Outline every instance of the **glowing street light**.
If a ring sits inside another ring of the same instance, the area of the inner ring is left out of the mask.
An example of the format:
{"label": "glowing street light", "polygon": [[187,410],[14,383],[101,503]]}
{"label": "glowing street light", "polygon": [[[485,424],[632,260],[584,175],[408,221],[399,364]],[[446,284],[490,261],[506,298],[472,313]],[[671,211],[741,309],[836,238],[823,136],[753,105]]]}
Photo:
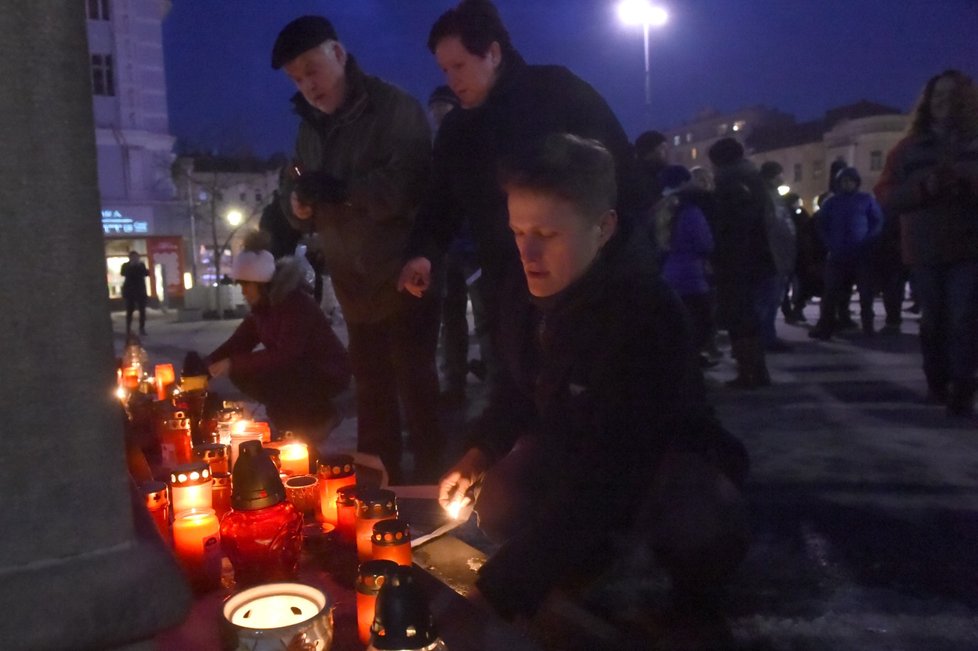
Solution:
{"label": "glowing street light", "polygon": [[244,222],[244,217],[240,210],[232,209],[226,215],[227,223],[233,227],[239,226]]}
{"label": "glowing street light", "polygon": [[668,20],[668,14],[664,8],[653,5],[647,0],[621,0],[617,6],[618,17],[626,26],[643,26],[644,46],[645,81],[645,100],[647,113],[651,114],[651,89],[649,47],[649,27],[662,27]]}

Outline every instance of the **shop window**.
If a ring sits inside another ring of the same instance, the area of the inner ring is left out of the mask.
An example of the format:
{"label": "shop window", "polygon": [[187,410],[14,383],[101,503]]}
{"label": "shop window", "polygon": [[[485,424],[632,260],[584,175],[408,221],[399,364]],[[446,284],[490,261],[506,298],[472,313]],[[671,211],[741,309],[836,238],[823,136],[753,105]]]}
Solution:
{"label": "shop window", "polygon": [[687,132],[685,138],[685,139],[687,143],[691,142],[693,138],[693,134],[691,132]]}
{"label": "shop window", "polygon": [[673,138],[673,142],[674,146],[677,146],[681,144],[681,136],[676,134]]}
{"label": "shop window", "polygon": [[110,0],[88,0],[87,5],[87,16],[89,20],[99,20],[106,21],[110,20]]}
{"label": "shop window", "polygon": [[883,158],[882,151],[877,150],[871,152],[870,159],[870,171],[878,171],[882,170],[883,166]]}
{"label": "shop window", "polygon": [[92,82],[93,94],[97,96],[115,96],[114,72],[113,67],[113,57],[109,54],[91,54],[91,60]]}
{"label": "shop window", "polygon": [[796,162],[793,166],[793,182],[798,182],[802,181],[803,172],[802,171],[802,164]]}

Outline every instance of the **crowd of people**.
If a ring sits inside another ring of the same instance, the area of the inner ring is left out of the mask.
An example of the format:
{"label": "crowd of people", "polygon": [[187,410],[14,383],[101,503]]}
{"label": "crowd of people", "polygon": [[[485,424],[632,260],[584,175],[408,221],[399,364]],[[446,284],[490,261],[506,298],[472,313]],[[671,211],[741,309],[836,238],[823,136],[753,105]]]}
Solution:
{"label": "crowd of people", "polygon": [[[908,264],[921,314],[921,341],[931,398],[956,415],[972,414],[978,346],[978,105],[974,81],[948,70],[929,81],[906,139],[891,153],[875,193],[860,191],[860,171],[840,162],[813,216],[804,211],[797,196],[780,196],[781,166],[771,161],[755,167],[735,138],[722,138],[709,148],[710,168],[670,165],[663,134],[647,131],[632,144],[603,97],[565,67],[524,62],[491,1],[464,0],[433,23],[427,45],[447,84],[432,93],[427,109],[394,85],[362,71],[328,18],[304,15],[281,29],[272,49],[272,67],[284,70],[299,91],[291,98],[300,123],[293,167],[283,178],[274,211],[286,253],[303,234],[314,243],[348,326],[349,351],[338,348],[327,319],[313,315],[314,299],[301,298],[288,255],[276,264],[271,249],[256,244],[235,259],[234,279],[241,283],[252,312],[232,338],[207,358],[213,375],[225,374],[268,406],[272,421],[329,422],[331,409],[312,409],[310,403],[328,401],[354,377],[359,451],[380,456],[393,482],[438,483],[442,504],[472,500],[483,530],[502,545],[479,572],[478,596],[503,616],[532,616],[555,590],[578,589],[610,566],[621,537],[642,541],[672,578],[674,589],[695,593],[729,576],[746,554],[748,536],[742,491],[749,464],[745,447],[720,424],[710,407],[702,372],[716,362],[718,330],[727,332],[738,373],[729,386],[746,390],[771,384],[765,355],[787,349],[774,330],[779,308],[789,322],[803,321],[810,299],[821,296],[813,337],[825,341],[847,325],[852,287],[858,287],[863,334],[875,336],[873,298],[885,291],[888,327],[897,329]],[[439,418],[438,336],[444,320],[445,396],[450,404],[464,404],[468,326],[464,310],[469,298],[474,306],[488,406],[469,428],[466,453],[457,462],[444,458],[447,437]],[[269,372],[260,386],[243,378],[256,368]],[[404,463],[402,416],[412,463]],[[554,546],[548,541],[573,536],[574,545]]]}

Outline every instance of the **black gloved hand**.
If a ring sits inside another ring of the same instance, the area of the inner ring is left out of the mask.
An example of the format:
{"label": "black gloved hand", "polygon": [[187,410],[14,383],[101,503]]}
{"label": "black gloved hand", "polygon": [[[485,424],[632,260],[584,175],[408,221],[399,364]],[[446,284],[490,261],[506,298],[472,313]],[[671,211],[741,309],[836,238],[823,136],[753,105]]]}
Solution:
{"label": "black gloved hand", "polygon": [[323,171],[310,171],[302,174],[295,182],[294,189],[296,196],[300,202],[308,205],[341,203],[347,200],[349,193],[345,182]]}

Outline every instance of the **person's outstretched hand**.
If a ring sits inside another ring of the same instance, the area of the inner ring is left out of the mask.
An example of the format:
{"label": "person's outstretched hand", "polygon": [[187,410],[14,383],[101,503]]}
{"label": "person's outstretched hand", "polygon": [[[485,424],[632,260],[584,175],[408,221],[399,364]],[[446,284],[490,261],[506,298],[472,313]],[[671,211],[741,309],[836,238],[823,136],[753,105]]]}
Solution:
{"label": "person's outstretched hand", "polygon": [[397,284],[398,291],[405,291],[420,299],[431,284],[431,263],[429,259],[425,257],[417,257],[408,261],[402,269]]}
{"label": "person's outstretched hand", "polygon": [[439,483],[438,501],[441,506],[451,514],[453,504],[460,504],[467,496],[470,489],[481,481],[489,466],[489,460],[483,451],[473,447],[443,476]]}

